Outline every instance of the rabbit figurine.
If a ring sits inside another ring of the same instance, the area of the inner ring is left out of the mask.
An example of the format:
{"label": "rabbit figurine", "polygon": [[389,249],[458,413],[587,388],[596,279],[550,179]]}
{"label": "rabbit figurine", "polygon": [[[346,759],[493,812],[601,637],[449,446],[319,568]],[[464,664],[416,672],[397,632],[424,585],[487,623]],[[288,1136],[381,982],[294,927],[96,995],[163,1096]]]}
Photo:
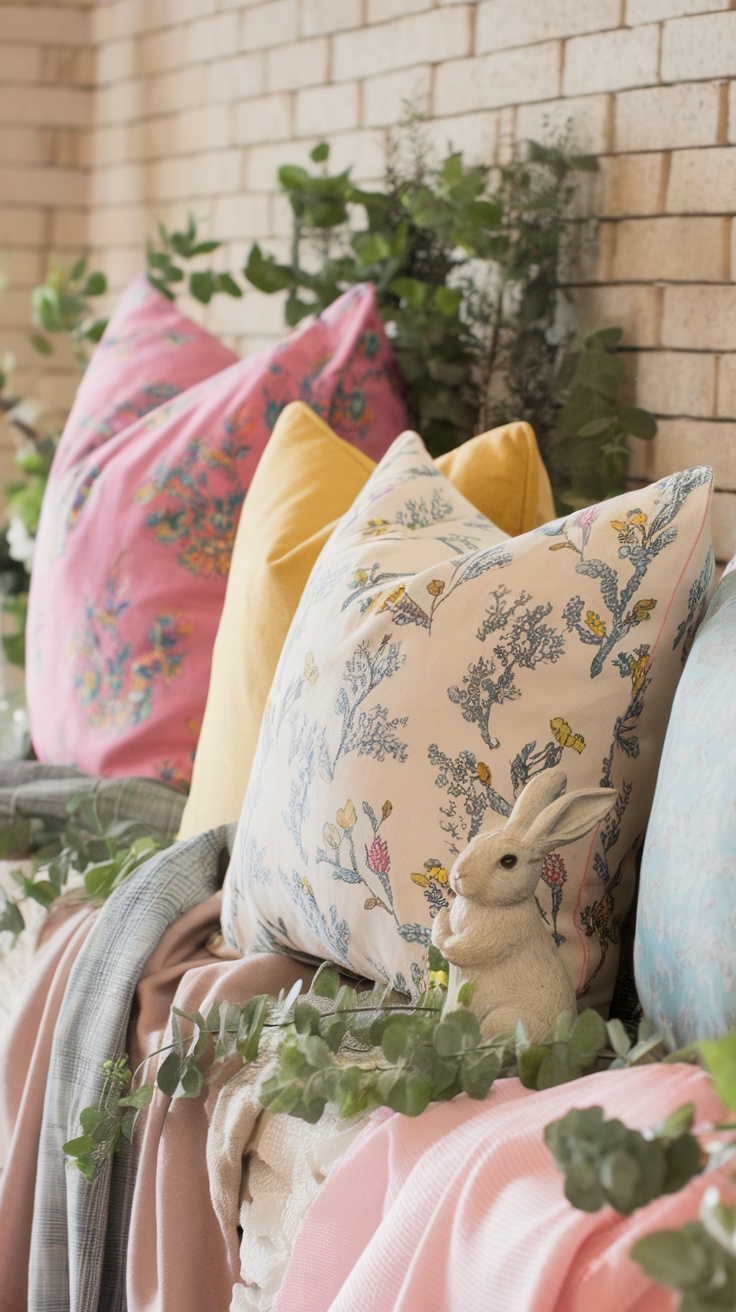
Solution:
{"label": "rabbit figurine", "polygon": [[560,1011],[576,1009],[575,991],[553,939],[540,914],[535,895],[546,854],[585,835],[607,814],[617,795],[615,789],[589,788],[566,793],[566,774],[560,770],[547,770],[532,778],[520,794],[507,820],[497,829],[477,835],[457,858],[448,877],[455,896],[449,907],[442,908],[433,922],[432,941],[450,964],[445,1013],[457,1006],[458,989],[468,980],[475,985],[471,1005],[480,1022],[484,1040],[505,1030],[513,1030],[521,1017],[531,1043],[545,1039]]}

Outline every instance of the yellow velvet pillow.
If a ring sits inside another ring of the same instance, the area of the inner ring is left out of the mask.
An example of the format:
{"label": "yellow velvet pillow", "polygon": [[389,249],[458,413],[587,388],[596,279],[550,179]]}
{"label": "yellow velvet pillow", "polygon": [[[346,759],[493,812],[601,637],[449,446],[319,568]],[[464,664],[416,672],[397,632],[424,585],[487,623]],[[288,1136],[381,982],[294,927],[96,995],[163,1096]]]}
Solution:
{"label": "yellow velvet pillow", "polygon": [[[376,466],[372,460],[354,446],[342,440],[303,402],[289,404],[279,417],[247,493],[235,541],[223,610],[213,653],[209,691],[194,766],[191,790],[183,815],[179,838],[187,838],[212,826],[238,819],[257,743],[262,716],[284,640],[312,567],[339,519],[346,512]],[[555,517],[551,491],[531,427],[524,423],[513,423],[480,435],[438,459],[438,466],[464,496],[510,536],[517,536]]]}

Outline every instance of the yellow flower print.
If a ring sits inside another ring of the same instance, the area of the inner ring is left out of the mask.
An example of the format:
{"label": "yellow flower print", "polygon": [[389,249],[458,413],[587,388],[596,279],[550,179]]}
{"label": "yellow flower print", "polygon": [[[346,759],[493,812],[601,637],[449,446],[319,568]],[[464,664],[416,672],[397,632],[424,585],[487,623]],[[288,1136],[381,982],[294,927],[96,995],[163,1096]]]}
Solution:
{"label": "yellow flower print", "polygon": [[337,824],[343,829],[348,832],[352,830],[357,822],[357,814],[354,805],[351,800],[348,800],[344,808],[338,810],[336,816]]}
{"label": "yellow flower print", "polygon": [[603,638],[606,633],[606,623],[597,612],[590,609],[586,611],[585,621],[586,625],[593,634],[598,638]]}
{"label": "yellow flower print", "polygon": [[645,680],[651,659],[648,653],[648,648],[641,650],[641,655],[631,663],[632,687],[632,692],[634,696],[639,692]]}
{"label": "yellow flower print", "polygon": [[337,826],[329,822],[324,824],[323,834],[326,844],[336,850],[339,849],[342,840],[342,836]]}
{"label": "yellow flower print", "polygon": [[586,746],[586,741],[582,735],[573,733],[569,724],[563,717],[556,717],[550,720],[550,728],[556,740],[563,748],[570,747],[579,754],[583,752]]}
{"label": "yellow flower print", "polygon": [[476,773],[481,782],[487,785],[491,785],[491,772],[487,764],[482,761],[478,761],[476,767]]}
{"label": "yellow flower print", "polygon": [[314,661],[313,653],[311,651],[306,654],[303,672],[303,678],[312,685],[316,684],[319,676],[319,671]]}
{"label": "yellow flower print", "polygon": [[353,581],[356,586],[361,586],[368,583],[370,577],[368,571],[362,568],[360,568],[355,571]]}
{"label": "yellow flower print", "polygon": [[635,603],[632,609],[624,617],[624,623],[630,626],[634,626],[649,619],[652,610],[656,607],[657,603],[656,599],[641,599]]}
{"label": "yellow flower print", "polygon": [[375,537],[383,535],[390,526],[390,521],[383,519],[370,519],[363,531],[363,536],[368,537]]}
{"label": "yellow flower print", "polygon": [[301,881],[303,889],[309,896],[313,896],[313,890],[309,881],[307,877],[303,876]]}
{"label": "yellow flower print", "polygon": [[405,585],[400,585],[391,591],[378,609],[379,613],[384,611],[392,604],[396,603],[406,591]]}
{"label": "yellow flower print", "polygon": [[439,579],[432,579],[427,586],[427,592],[436,597],[441,595],[445,589],[445,584],[443,580]]}
{"label": "yellow flower print", "polygon": [[429,887],[431,879],[435,879],[439,883],[445,885],[448,883],[449,877],[447,869],[433,860],[428,860],[425,864],[424,872],[413,872],[410,877],[414,883],[423,888]]}

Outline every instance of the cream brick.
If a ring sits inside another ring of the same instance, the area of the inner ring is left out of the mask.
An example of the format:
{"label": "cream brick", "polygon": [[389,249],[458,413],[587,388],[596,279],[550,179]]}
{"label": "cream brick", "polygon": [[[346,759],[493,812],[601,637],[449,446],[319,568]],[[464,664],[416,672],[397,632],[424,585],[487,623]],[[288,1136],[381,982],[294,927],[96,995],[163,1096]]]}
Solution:
{"label": "cream brick", "polygon": [[122,163],[127,159],[131,158],[131,148],[132,130],[129,125],[115,125],[110,127],[98,127],[90,134],[89,147],[89,164],[92,169],[108,164]]}
{"label": "cream brick", "polygon": [[230,109],[228,105],[213,105],[181,110],[176,125],[176,140],[178,150],[188,153],[225,147],[231,145]]}
{"label": "cream brick", "polygon": [[664,299],[662,333],[662,344],[667,347],[719,351],[736,351],[736,298],[730,285],[710,286],[672,286],[664,289]]}
{"label": "cream brick", "polygon": [[249,149],[246,162],[245,177],[246,190],[254,192],[272,192],[278,187],[277,172],[281,164],[289,163],[311,168],[310,151],[314,143],[303,140],[298,142],[293,141],[285,144],[255,146]]}
{"label": "cream brick", "polygon": [[517,49],[468,60],[453,60],[440,64],[436,71],[433,112],[438,116],[523,103],[556,99],[559,93],[559,48],[556,42],[523,49]]}
{"label": "cream brick", "polygon": [[37,284],[43,276],[43,260],[40,252],[32,250],[26,250],[14,249],[9,256],[5,267],[10,287],[27,289]]}
{"label": "cream brick", "polygon": [[293,135],[291,97],[282,94],[262,97],[242,102],[235,107],[235,141],[244,144],[255,144],[272,141],[287,140]]}
{"label": "cream brick", "polygon": [[272,238],[290,239],[293,231],[293,212],[287,196],[281,193],[275,193],[270,198],[270,222],[262,228],[261,232],[268,232]]}
{"label": "cream brick", "polygon": [[719,417],[736,419],[736,354],[722,355],[719,360],[717,398],[716,412]]}
{"label": "cream brick", "polygon": [[147,84],[143,79],[135,79],[110,86],[98,88],[94,95],[94,110],[92,119],[97,126],[104,126],[108,124],[125,123],[138,118],[144,114],[146,106]]}
{"label": "cream brick", "polygon": [[110,298],[111,307],[122,292],[143,269],[143,260],[140,245],[134,247],[122,248],[109,252],[104,252],[104,258],[102,262],[108,278],[108,284],[113,294]]}
{"label": "cream brick", "polygon": [[138,28],[142,31],[171,27],[183,23],[197,20],[217,11],[217,0],[146,0],[146,5],[139,5],[138,14]]}
{"label": "cream brick", "polygon": [[94,71],[92,55],[90,48],[56,47],[42,47],[40,78],[41,83],[50,86],[69,86],[92,87],[94,80]]}
{"label": "cream brick", "polygon": [[128,150],[120,162],[137,164],[186,152],[186,146],[182,145],[179,134],[179,120],[175,114],[162,117],[147,117],[127,126]]}
{"label": "cream brick", "polygon": [[89,14],[82,9],[59,9],[46,6],[29,6],[25,4],[5,4],[2,8],[2,34],[4,43],[36,43],[42,32],[44,44],[77,46],[82,45],[89,39],[90,31]]}
{"label": "cream brick", "polygon": [[0,297],[0,326],[7,328],[11,327],[22,329],[30,325],[30,300],[27,288],[23,289],[16,288],[11,285],[4,288]]}
{"label": "cream brick", "polygon": [[224,241],[263,238],[270,230],[270,199],[267,195],[240,194],[231,196],[220,197],[215,200],[211,222],[212,232]]}
{"label": "cream brick", "polygon": [[164,114],[177,112],[182,105],[193,106],[220,98],[208,95],[209,85],[214,79],[213,75],[216,70],[223,69],[222,79],[225,84],[228,80],[228,69],[231,61],[225,61],[222,66],[219,62],[209,65],[192,64],[148,79],[143,83],[134,83],[129,85],[142,86],[143,93],[141,101],[141,111],[152,114]]}
{"label": "cream brick", "polygon": [[130,34],[137,30],[138,5],[137,0],[113,0],[113,2],[104,4],[95,4],[90,12],[91,40],[93,45],[102,45],[108,42]]}
{"label": "cream brick", "polygon": [[719,149],[681,150],[673,152],[668,188],[666,208],[669,212],[690,213],[719,212],[729,214],[733,213],[736,196],[736,145]]}
{"label": "cream brick", "polygon": [[295,91],[302,87],[322,85],[327,81],[329,50],[329,44],[326,38],[321,37],[271,48],[265,55],[266,69],[266,81],[269,91]]}
{"label": "cream brick", "polygon": [[0,126],[0,161],[7,163],[37,163],[46,162],[43,145],[43,133],[35,128],[17,128],[9,126]]}
{"label": "cream brick", "polygon": [[207,151],[187,161],[189,181],[187,191],[183,194],[202,197],[209,206],[215,196],[241,193],[243,187],[243,152],[237,148],[217,151]]}
{"label": "cream brick", "polygon": [[572,301],[577,310],[580,321],[589,332],[604,327],[622,327],[626,346],[651,347],[659,345],[662,289],[642,284],[619,284],[614,286],[577,288],[571,292]]}
{"label": "cream brick", "polygon": [[622,92],[615,98],[615,122],[614,149],[621,152],[667,149],[678,149],[683,147],[716,144],[719,121],[719,90],[716,84],[693,83]]}
{"label": "cream brick", "polygon": [[189,49],[186,25],[168,31],[148,33],[139,38],[137,50],[139,74],[153,76],[168,70],[178,68],[189,62]]}
{"label": "cream brick", "polygon": [[202,99],[207,103],[218,103],[251,98],[262,94],[265,87],[265,60],[261,53],[234,56],[226,60],[222,59],[199,70],[203,80]]}
{"label": "cream brick", "polygon": [[144,171],[138,164],[123,163],[105,168],[96,169],[91,176],[91,194],[90,198],[92,207],[115,205],[129,205],[143,199]]}
{"label": "cream brick", "polygon": [[628,26],[659,21],[675,17],[729,9],[731,0],[626,0],[625,22]]}
{"label": "cream brick", "polygon": [[365,79],[362,90],[363,126],[377,127],[382,126],[393,127],[400,121],[407,102],[427,106],[431,87],[431,67],[427,64]]}
{"label": "cream brick", "polygon": [[362,20],[362,0],[302,0],[301,15],[301,31],[304,36],[330,35],[339,31],[360,27]]}
{"label": "cream brick", "polygon": [[663,155],[654,153],[605,157],[600,160],[600,206],[595,212],[603,216],[632,216],[656,214],[660,212],[664,159]]}
{"label": "cream brick", "polygon": [[59,167],[67,167],[87,169],[89,164],[85,133],[72,129],[51,129],[38,132],[42,154],[41,162]]}
{"label": "cream brick", "polygon": [[367,0],[367,23],[380,23],[403,17],[411,13],[426,11],[433,7],[434,0]]}
{"label": "cream brick", "polygon": [[729,107],[728,130],[728,140],[732,143],[736,143],[736,81],[730,83],[729,92]]}
{"label": "cream brick", "polygon": [[564,133],[569,123],[574,150],[602,155],[609,150],[609,138],[609,94],[592,96],[543,102],[538,104],[519,106],[516,115],[516,136],[519,141],[528,139],[546,141],[551,134]]}
{"label": "cream brick", "polygon": [[492,164],[496,158],[498,142],[498,115],[492,111],[485,111],[481,113],[463,115],[442,119],[433,119],[426,124],[426,137],[438,158],[443,158],[451,151],[458,150],[462,152],[466,161],[472,163]]}
{"label": "cream brick", "polygon": [[330,158],[331,169],[340,170],[352,166],[352,180],[361,185],[366,185],[383,177],[385,170],[385,143],[382,135],[371,129],[330,136],[331,153]]}
{"label": "cream brick", "polygon": [[359,110],[358,83],[342,83],[335,86],[306,89],[298,92],[296,98],[296,136],[320,139],[335,125],[347,131],[358,128]]}
{"label": "cream brick", "polygon": [[98,48],[95,74],[97,84],[104,83],[108,84],[122,80],[133,78],[137,72],[137,52],[135,40],[129,37],[106,43]]}
{"label": "cream brick", "polygon": [[38,247],[44,244],[46,239],[45,226],[45,216],[36,209],[13,206],[4,206],[0,197],[0,244],[9,248],[24,247]]}
{"label": "cream brick", "polygon": [[5,83],[32,82],[40,79],[40,47],[30,45],[16,45],[5,43],[0,48],[0,82]]}
{"label": "cream brick", "polygon": [[96,207],[91,210],[89,224],[89,245],[95,248],[122,247],[129,245],[136,246],[141,260],[141,251],[147,237],[151,235],[154,226],[149,223],[146,207],[142,205],[121,204],[108,207]]}
{"label": "cream brick", "polygon": [[717,422],[664,418],[659,420],[657,437],[653,443],[635,441],[631,443],[632,455],[630,471],[632,477],[647,482],[695,465],[706,464],[713,466],[716,486],[722,489],[736,488],[736,426]]}
{"label": "cream brick", "polygon": [[0,123],[8,122],[13,126],[28,124],[45,125],[49,123],[66,126],[86,126],[91,118],[91,93],[77,88],[42,88],[23,86],[12,87],[0,86]]}
{"label": "cream brick", "polygon": [[715,415],[716,369],[716,356],[702,352],[665,352],[641,352],[636,358],[634,375],[636,403],[658,415],[709,417]]}
{"label": "cream brick", "polygon": [[588,0],[582,4],[577,0],[546,0],[541,4],[536,0],[487,0],[478,6],[475,50],[479,54],[515,46],[531,45],[560,37],[565,37],[619,27],[620,18],[620,0]]}
{"label": "cream brick", "polygon": [[19,204],[30,203],[46,206],[85,203],[87,196],[87,175],[79,171],[44,166],[32,168],[13,166],[5,166],[0,169],[0,195],[12,196]]}
{"label": "cream brick", "polygon": [[[724,564],[732,559],[736,551],[736,496],[730,492],[716,492],[713,498],[712,507],[712,516],[714,551],[717,562]],[[730,433],[728,438],[729,444],[732,449],[735,441],[734,434]]]}
{"label": "cream brick", "polygon": [[57,209],[52,213],[51,220],[50,248],[55,251],[71,251],[75,256],[87,247],[87,219],[88,215],[86,209]]}
{"label": "cream brick", "polygon": [[246,9],[241,16],[241,33],[240,46],[246,50],[257,50],[294,41],[298,37],[297,19],[298,9],[296,0],[270,0],[270,2]]}
{"label": "cream brick", "polygon": [[464,56],[470,53],[470,6],[465,5],[450,9],[409,16],[390,23],[354,32],[338,34],[333,38],[333,81],[352,80],[422,63],[435,63]]}
{"label": "cream brick", "polygon": [[736,66],[736,11],[673,19],[664,25],[662,48],[661,75],[663,81],[670,82],[721,77],[732,77]]}
{"label": "cream brick", "polygon": [[719,218],[655,218],[623,220],[617,227],[612,277],[618,281],[642,281],[665,280],[676,282],[719,282],[727,276],[727,236],[726,221]]}
{"label": "cream brick", "polygon": [[606,32],[602,34],[573,38],[566,43],[563,85],[564,94],[571,96],[646,85],[656,82],[659,44],[659,27],[654,25],[640,28]]}

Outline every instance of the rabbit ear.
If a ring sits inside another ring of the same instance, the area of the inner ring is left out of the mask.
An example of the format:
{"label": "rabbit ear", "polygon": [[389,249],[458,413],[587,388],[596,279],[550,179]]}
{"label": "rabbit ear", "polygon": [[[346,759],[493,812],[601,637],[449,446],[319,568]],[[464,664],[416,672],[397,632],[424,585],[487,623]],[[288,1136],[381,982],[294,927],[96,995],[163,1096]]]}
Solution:
{"label": "rabbit ear", "polygon": [[610,810],[617,796],[616,789],[595,788],[577,790],[556,799],[533,821],[525,836],[525,843],[534,851],[544,855],[556,848],[570,843],[588,833]]}
{"label": "rabbit ear", "polygon": [[565,771],[548,769],[532,777],[521,792],[509,816],[507,826],[525,832],[542,812],[564,792],[567,780]]}

